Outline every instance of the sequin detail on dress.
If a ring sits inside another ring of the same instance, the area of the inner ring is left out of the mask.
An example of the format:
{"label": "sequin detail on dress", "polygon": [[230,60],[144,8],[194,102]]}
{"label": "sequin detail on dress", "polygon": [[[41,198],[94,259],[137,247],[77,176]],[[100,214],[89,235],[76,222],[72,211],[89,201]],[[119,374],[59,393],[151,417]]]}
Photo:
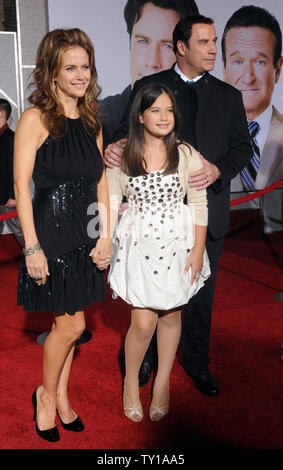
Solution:
{"label": "sequin detail on dress", "polygon": [[18,290],[18,305],[23,305],[25,310],[34,311],[50,310],[56,314],[73,313],[83,309],[85,305],[91,305],[92,301],[100,301],[104,299],[105,292],[104,281],[104,273],[96,268],[89,256],[89,252],[96,243],[98,235],[98,229],[93,238],[88,235],[88,224],[94,215],[89,216],[87,212],[90,205],[97,202],[97,185],[103,170],[103,162],[97,146],[95,137],[85,129],[81,119],[72,120],[68,118],[68,130],[65,136],[57,140],[48,137],[39,149],[37,153],[33,176],[35,185],[35,191],[33,201],[33,208],[36,232],[40,243],[47,258],[50,274],[44,286],[39,286],[28,276],[24,257],[20,264]]}
{"label": "sequin detail on dress", "polygon": [[58,253],[64,253],[77,246],[83,243],[87,244],[91,242],[89,239],[86,228],[88,224],[93,216],[88,216],[88,209],[91,204],[96,201],[96,182],[91,180],[87,177],[81,177],[73,181],[61,184],[54,188],[44,188],[36,189],[33,201],[36,231],[41,240],[41,244],[48,258],[53,258]]}
{"label": "sequin detail on dress", "polygon": [[183,191],[177,173],[163,176],[160,171],[154,171],[147,175],[136,177],[129,177],[125,192],[128,200],[128,207],[123,213],[115,234],[115,248],[108,279],[115,296],[119,296],[132,305],[143,308],[152,308],[166,310],[186,304],[191,297],[202,287],[210,272],[208,259],[205,252],[203,267],[199,281],[190,286],[190,272],[184,275],[184,269],[189,251],[193,248],[194,236],[191,209],[183,203]]}

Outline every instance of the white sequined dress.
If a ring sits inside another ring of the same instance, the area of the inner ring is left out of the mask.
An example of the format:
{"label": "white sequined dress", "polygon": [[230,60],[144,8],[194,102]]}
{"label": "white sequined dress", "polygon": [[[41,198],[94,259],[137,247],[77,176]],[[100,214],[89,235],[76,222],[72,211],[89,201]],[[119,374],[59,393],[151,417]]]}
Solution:
{"label": "white sequined dress", "polygon": [[[183,201],[185,195],[177,172],[164,176],[161,171],[153,171],[146,175],[135,177],[127,177],[125,192],[128,202],[127,207],[122,214],[114,235],[114,254],[112,259],[108,278],[114,297],[119,296],[128,303],[136,307],[166,310],[181,306],[187,303],[190,298],[198,292],[210,274],[209,261],[205,250],[203,261],[203,266],[199,280],[190,285],[191,270],[184,274],[184,269],[189,253],[193,249],[194,239],[193,211],[195,207],[186,205]],[[202,202],[198,201],[202,211],[206,205],[206,196]]]}

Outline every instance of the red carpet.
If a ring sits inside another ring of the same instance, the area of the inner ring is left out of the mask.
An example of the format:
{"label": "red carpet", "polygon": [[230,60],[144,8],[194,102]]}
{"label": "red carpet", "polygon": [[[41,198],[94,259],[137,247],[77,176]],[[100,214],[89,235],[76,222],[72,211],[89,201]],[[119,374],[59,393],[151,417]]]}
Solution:
{"label": "red carpet", "polygon": [[70,387],[72,404],[85,423],[86,429],[80,434],[67,433],[58,423],[61,439],[58,443],[50,444],[40,439],[33,430],[31,397],[33,390],[41,382],[41,365],[42,347],[36,343],[37,336],[50,328],[52,316],[48,314],[27,313],[16,305],[17,269],[20,250],[12,235],[5,235],[0,237],[0,284],[1,288],[0,319],[0,366],[1,374],[0,397],[0,449],[182,449],[186,448],[259,449],[282,449],[282,372],[283,314],[282,303],[275,300],[274,295],[283,290],[282,279],[282,248],[283,234],[275,234],[267,239],[254,232],[249,231],[227,238],[218,277],[211,338],[211,370],[219,382],[221,392],[219,398],[208,398],[197,392],[176,359],[172,374],[170,415],[161,423],[152,423],[146,414],[150,401],[151,383],[142,389],[141,396],[145,412],[145,419],[139,424],[132,423],[123,416],[121,405],[122,374],[119,364],[119,356],[129,321],[129,308],[119,300],[113,301],[109,293],[106,301],[86,311],[87,329],[93,333],[92,340],[78,347],[73,367]]}

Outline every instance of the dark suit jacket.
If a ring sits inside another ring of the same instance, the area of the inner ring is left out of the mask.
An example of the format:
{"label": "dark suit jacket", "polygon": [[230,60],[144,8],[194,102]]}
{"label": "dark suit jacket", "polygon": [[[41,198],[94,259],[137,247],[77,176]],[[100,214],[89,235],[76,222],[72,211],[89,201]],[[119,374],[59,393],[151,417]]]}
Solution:
{"label": "dark suit jacket", "polygon": [[13,159],[14,137],[14,132],[8,127],[0,136],[0,169],[1,167],[0,176],[0,204],[5,205],[9,198],[14,199],[15,198],[14,191],[13,168]]}
{"label": "dark suit jacket", "polygon": [[[208,202],[208,230],[213,239],[221,238],[227,233],[229,221],[230,201],[230,180],[246,166],[252,155],[252,151],[246,117],[241,93],[233,87],[207,73],[195,85],[187,85],[175,71],[174,66],[170,69],[144,78],[136,82],[132,91],[129,102],[119,129],[114,135],[113,142],[127,135],[130,106],[138,90],[144,85],[151,82],[160,83],[168,86],[174,93],[181,117],[180,122],[180,136],[183,140],[193,144],[207,160],[217,165],[221,173],[221,178],[208,188],[207,192]],[[190,114],[190,105],[191,95],[188,91],[188,86],[194,87],[197,99],[196,115],[194,121],[194,130],[190,128],[193,124],[188,124],[192,120]]]}
{"label": "dark suit jacket", "polygon": [[131,91],[131,87],[129,84],[122,92],[122,93],[106,97],[100,101],[100,107],[101,113],[100,120],[102,123],[106,132],[106,135],[111,142],[113,134],[119,129],[120,123],[122,119],[129,100],[130,95]]}

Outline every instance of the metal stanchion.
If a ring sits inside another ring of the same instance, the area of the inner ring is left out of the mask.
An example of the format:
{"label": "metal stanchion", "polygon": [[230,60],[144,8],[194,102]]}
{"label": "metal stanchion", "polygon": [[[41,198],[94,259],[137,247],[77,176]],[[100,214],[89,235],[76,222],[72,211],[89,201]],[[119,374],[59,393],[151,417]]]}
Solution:
{"label": "metal stanchion", "polygon": [[[87,330],[86,329],[78,339],[77,338],[76,345],[81,345],[89,341],[92,337],[92,333]],[[50,332],[51,331],[48,331],[41,334],[37,337],[37,343],[43,346],[46,339]]]}
{"label": "metal stanchion", "polygon": [[50,331],[46,331],[48,332],[45,332],[41,334],[37,337],[37,343],[41,345],[43,345],[47,337],[48,336]]}
{"label": "metal stanchion", "polygon": [[76,345],[80,345],[85,343],[89,341],[92,337],[92,333],[89,331],[87,330],[86,329],[78,339],[77,338]]}

